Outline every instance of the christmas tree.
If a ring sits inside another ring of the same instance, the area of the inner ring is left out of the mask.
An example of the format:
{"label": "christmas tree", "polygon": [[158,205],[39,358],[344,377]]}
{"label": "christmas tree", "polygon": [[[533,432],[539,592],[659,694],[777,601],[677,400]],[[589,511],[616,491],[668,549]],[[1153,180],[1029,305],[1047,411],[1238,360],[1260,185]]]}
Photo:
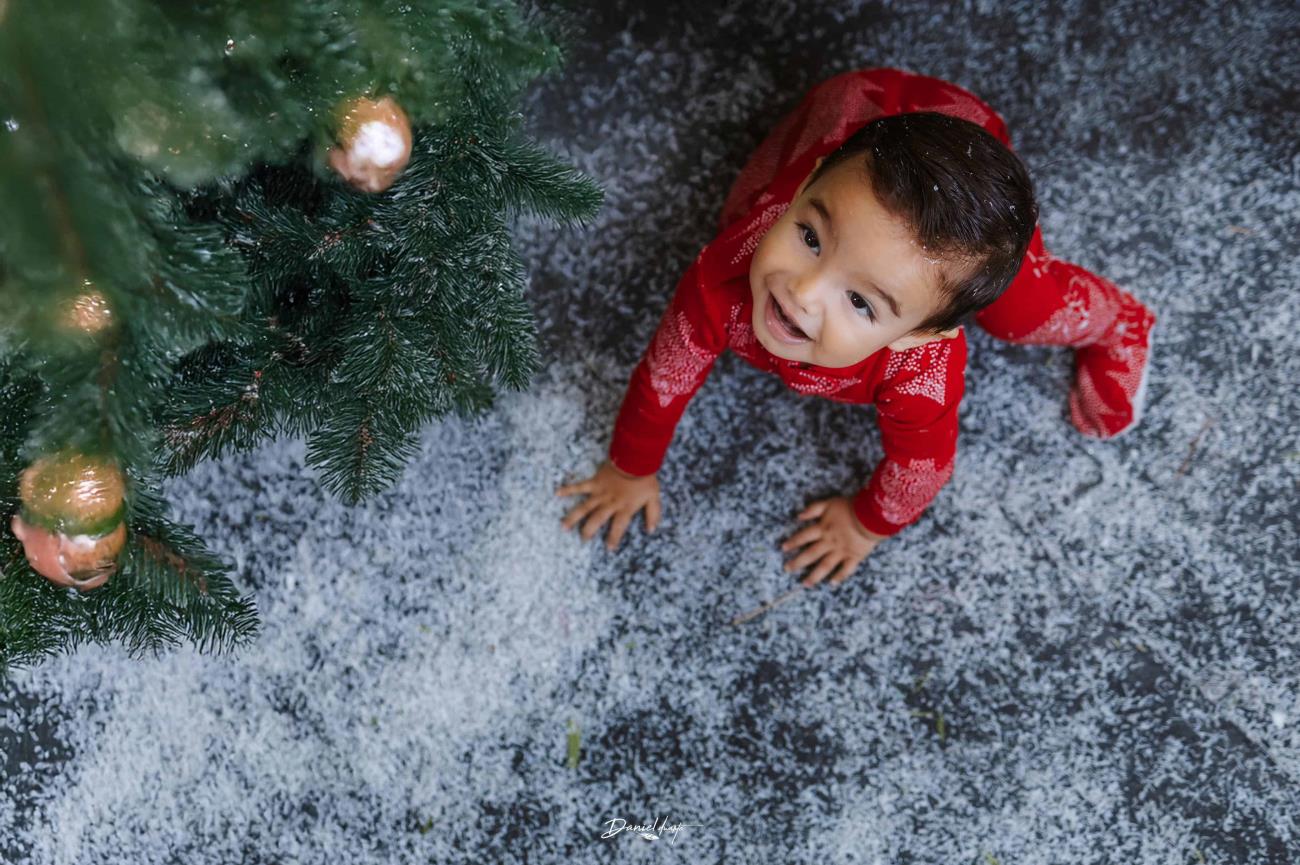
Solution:
{"label": "christmas tree", "polygon": [[184,4],[145,0],[42,4],[0,0],[0,485],[5,521],[0,540],[0,671],[85,643],[119,641],[134,655],[186,640],[204,651],[227,651],[256,638],[257,618],[252,599],[238,596],[226,563],[186,526],[168,520],[160,481],[227,452],[245,450],[280,434],[306,437],[308,460],[329,492],[353,504],[395,483],[425,427],[452,412],[469,417],[491,408],[495,387],[525,388],[540,364],[522,262],[509,245],[513,217],[535,213],[561,224],[593,217],[602,197],[596,185],[524,136],[518,105],[524,85],[563,60],[534,14],[506,0],[218,2]]}

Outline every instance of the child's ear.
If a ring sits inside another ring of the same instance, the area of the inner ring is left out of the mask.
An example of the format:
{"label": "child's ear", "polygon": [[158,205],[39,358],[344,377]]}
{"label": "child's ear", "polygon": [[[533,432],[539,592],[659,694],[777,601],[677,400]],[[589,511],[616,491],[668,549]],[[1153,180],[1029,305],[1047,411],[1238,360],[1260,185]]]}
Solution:
{"label": "child's ear", "polygon": [[958,335],[961,325],[946,331],[936,332],[929,332],[922,334],[911,333],[897,339],[887,346],[892,351],[899,352],[938,340],[954,338]]}

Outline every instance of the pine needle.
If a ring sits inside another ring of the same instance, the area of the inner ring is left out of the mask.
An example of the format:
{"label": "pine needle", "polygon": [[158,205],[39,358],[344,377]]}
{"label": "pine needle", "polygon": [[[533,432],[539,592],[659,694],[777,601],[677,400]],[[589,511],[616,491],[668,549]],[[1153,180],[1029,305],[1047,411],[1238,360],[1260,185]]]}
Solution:
{"label": "pine needle", "polygon": [[766,603],[748,612],[736,616],[730,622],[731,626],[749,621],[770,610],[790,600],[803,591],[805,587],[800,583],[796,588],[790,590],[772,601]]}
{"label": "pine needle", "polygon": [[1205,432],[1215,423],[1215,419],[1212,415],[1207,417],[1201,428],[1190,444],[1188,454],[1178,469],[1175,473],[1176,477],[1184,474],[1189,467],[1198,445]]}
{"label": "pine needle", "polygon": [[569,769],[576,769],[579,761],[581,737],[580,728],[574,723],[572,719],[568,719],[567,752],[567,764]]}

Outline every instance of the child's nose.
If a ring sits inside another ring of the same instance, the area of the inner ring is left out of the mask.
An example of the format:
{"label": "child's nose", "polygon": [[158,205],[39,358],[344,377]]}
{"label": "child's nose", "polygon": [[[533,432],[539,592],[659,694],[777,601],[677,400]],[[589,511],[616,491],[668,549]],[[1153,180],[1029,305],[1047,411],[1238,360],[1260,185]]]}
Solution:
{"label": "child's nose", "polygon": [[791,287],[791,294],[792,302],[798,306],[800,312],[807,314],[811,308],[815,297],[821,286],[821,278],[817,271],[806,272],[796,279]]}

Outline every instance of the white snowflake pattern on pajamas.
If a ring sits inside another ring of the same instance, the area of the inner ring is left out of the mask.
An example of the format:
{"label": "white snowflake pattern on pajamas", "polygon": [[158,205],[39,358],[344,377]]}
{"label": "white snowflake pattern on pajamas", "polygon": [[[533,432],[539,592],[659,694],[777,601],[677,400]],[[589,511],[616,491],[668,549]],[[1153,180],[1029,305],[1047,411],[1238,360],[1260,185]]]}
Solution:
{"label": "white snowflake pattern on pajamas", "polygon": [[[873,97],[886,92],[884,86],[857,73],[845,73],[830,79],[812,92],[807,103],[784,117],[751,156],[733,185],[722,212],[724,221],[738,219],[752,206],[755,195],[767,188],[782,167],[803,159],[812,148],[825,149],[824,145],[835,145],[869,121],[883,114],[882,99]],[[799,138],[791,144],[792,135],[797,131]]]}
{"label": "white snowflake pattern on pajamas", "polygon": [[742,303],[733,305],[730,311],[728,324],[729,340],[729,346],[735,354],[752,362],[758,362],[762,356],[762,348],[755,335],[751,321],[747,318],[742,319],[742,313],[746,309],[746,305]]}
{"label": "white snowflake pattern on pajamas", "polygon": [[988,110],[979,102],[968,94],[958,90],[947,87],[939,87],[946,100],[928,106],[920,105],[907,109],[912,112],[931,111],[956,116],[983,126],[988,122],[991,116]]}
{"label": "white snowflake pattern on pajamas", "polygon": [[805,394],[813,394],[826,395],[833,394],[860,383],[862,379],[858,377],[840,378],[817,375],[803,370],[794,370],[794,377],[787,382],[789,387]]}
{"label": "white snowflake pattern on pajamas", "polygon": [[[758,342],[750,319],[741,320],[746,304],[735,304],[730,311],[728,330],[730,335],[729,346],[734,353],[762,369],[779,372],[779,367],[773,367],[769,361],[770,357]],[[862,377],[839,378],[807,372],[801,369],[795,369],[786,384],[794,390],[807,394],[832,395],[862,382]]]}
{"label": "white snowflake pattern on pajamas", "polygon": [[[1105,418],[1122,418],[1126,411],[1131,411],[1131,404],[1117,408],[1109,404],[1101,394],[1091,371],[1086,365],[1080,365],[1073,381],[1068,402],[1076,425],[1086,425],[1097,434],[1104,432],[1104,426],[1098,422]],[[1105,349],[1108,356],[1125,364],[1125,368],[1104,370],[1101,375],[1112,379],[1119,385],[1125,396],[1131,400],[1138,389],[1144,368],[1141,358],[1145,354],[1140,347],[1128,346]]]}
{"label": "white snowflake pattern on pajamas", "polygon": [[[1080,366],[1071,385],[1069,404],[1075,425],[1081,428],[1085,425],[1096,435],[1105,431],[1105,424],[1100,423],[1101,419],[1118,418],[1123,414],[1104,400],[1088,367]],[[1140,369],[1129,369],[1122,371],[1107,370],[1100,375],[1116,380],[1128,397],[1137,392],[1141,374]]]}
{"label": "white snowflake pattern on pajamas", "polygon": [[837,144],[848,138],[850,134],[884,112],[878,100],[870,98],[868,94],[884,94],[885,88],[879,84],[848,72],[841,80],[838,76],[827,81],[831,86],[823,87],[816,96],[803,127],[803,133],[793,152],[799,159],[812,148],[831,143]]}
{"label": "white snowflake pattern on pajamas", "polygon": [[789,202],[785,202],[767,206],[741,230],[746,236],[731,259],[730,263],[735,264],[752,255],[769,228],[776,222],[789,206]]}
{"label": "white snowflake pattern on pajamas", "polygon": [[[1071,387],[1069,402],[1072,422],[1080,429],[1099,436],[1110,436],[1126,429],[1140,418],[1148,363],[1153,314],[1126,292],[1120,291],[1122,307],[1117,320],[1105,336],[1114,343],[1107,345],[1087,345],[1078,350],[1075,377]],[[1118,396],[1111,387],[1104,394],[1101,387],[1108,378],[1119,388]]]}
{"label": "white snowflake pattern on pajamas", "polygon": [[664,318],[666,326],[658,329],[647,356],[651,384],[657,395],[660,407],[667,407],[674,399],[691,394],[699,387],[702,375],[716,356],[693,340],[693,331],[685,313],[678,310],[675,316],[669,311]]}
{"label": "white snowflake pattern on pajamas", "polygon": [[1049,263],[1054,258],[1051,254],[1046,252],[1041,256],[1037,255],[1032,244],[1026,250],[1026,260],[1034,276],[1040,279],[1046,271]]}
{"label": "white snowflake pattern on pajamas", "polygon": [[1096,342],[1114,322],[1121,306],[1117,288],[1105,284],[1102,279],[1086,272],[1076,272],[1070,276],[1065,292],[1066,304],[1029,333],[1005,341],[1024,344],[1047,344],[1079,347]]}
{"label": "white snowflake pattern on pajamas", "polygon": [[880,485],[874,497],[875,504],[879,506],[883,519],[894,525],[906,524],[919,516],[925,509],[952,475],[956,459],[951,459],[939,466],[934,458],[910,460],[905,464],[890,459],[885,462],[880,479]]}
{"label": "white snowflake pattern on pajamas", "polygon": [[[948,372],[948,364],[951,354],[950,340],[935,341],[900,352],[890,352],[883,378],[886,388],[892,388],[896,393],[927,398],[943,405],[945,401]],[[904,372],[917,373],[898,385],[889,385],[889,382]]]}

